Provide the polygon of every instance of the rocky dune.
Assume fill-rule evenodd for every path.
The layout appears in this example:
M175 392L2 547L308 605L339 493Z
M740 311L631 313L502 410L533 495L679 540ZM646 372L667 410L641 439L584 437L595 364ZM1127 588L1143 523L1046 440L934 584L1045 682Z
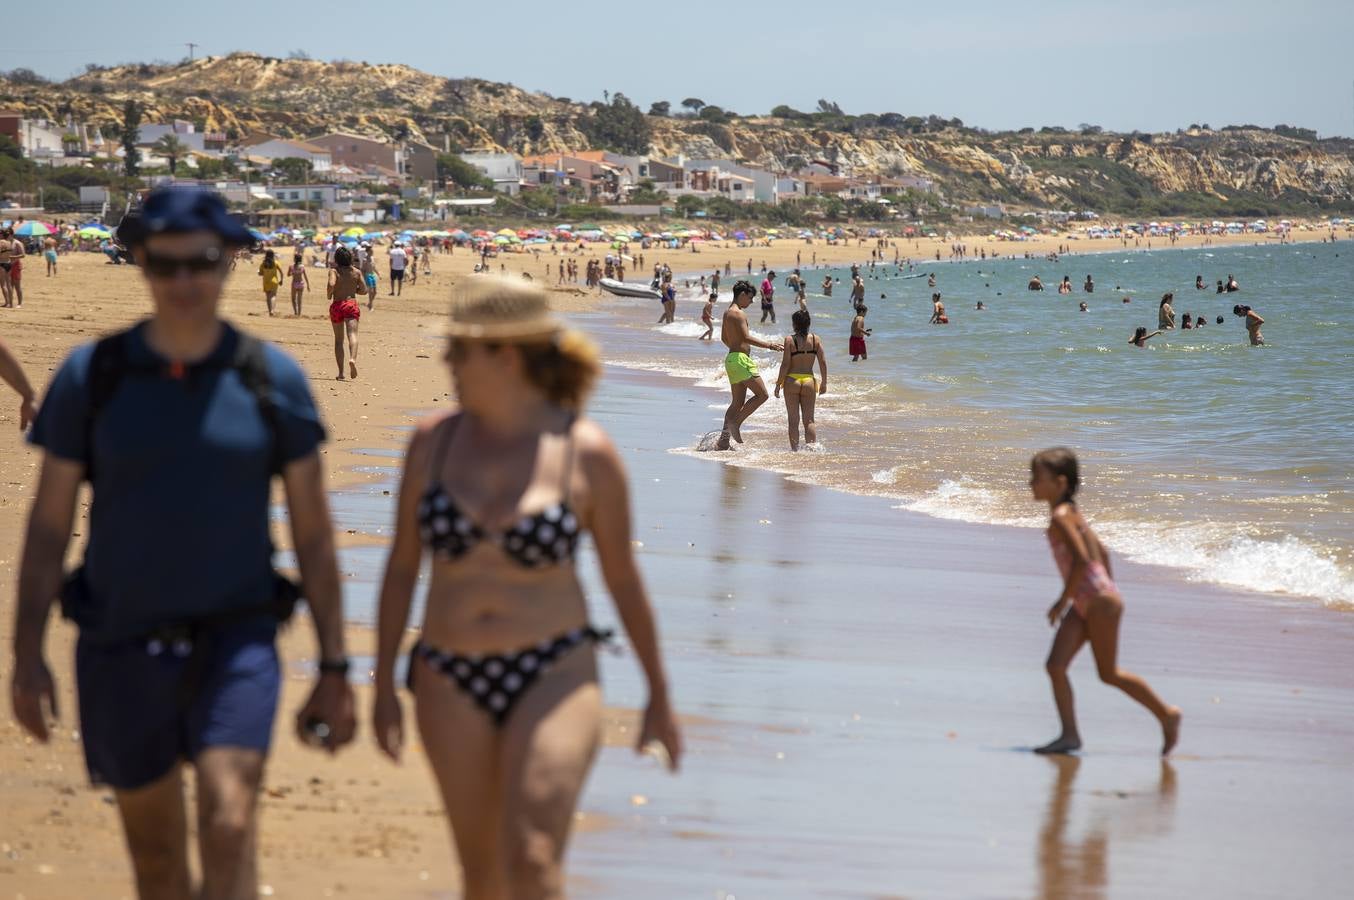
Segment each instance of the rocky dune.
M914 175L931 179L950 199L999 200L1034 206L1091 206L1101 196L1107 208L1174 194L1202 195L1223 200L1236 193L1304 207L1349 208L1354 202L1354 140L1303 140L1260 129L1194 130L1165 134L989 133L956 127L920 134L876 126L831 131L800 120L740 117L725 125L689 118L651 117L651 154L724 157L776 169L792 169L812 160L828 160L851 174ZM257 129L299 138L335 129L393 139L406 137L471 149L505 149L524 154L589 149L587 125L593 112L588 105L485 80L442 78L401 65L266 58L246 53L167 65L128 65L94 70L56 85L31 85L0 80L0 106L59 121L69 113L90 124L120 125L125 100L134 99L145 106L144 122L190 119L204 129L240 135Z

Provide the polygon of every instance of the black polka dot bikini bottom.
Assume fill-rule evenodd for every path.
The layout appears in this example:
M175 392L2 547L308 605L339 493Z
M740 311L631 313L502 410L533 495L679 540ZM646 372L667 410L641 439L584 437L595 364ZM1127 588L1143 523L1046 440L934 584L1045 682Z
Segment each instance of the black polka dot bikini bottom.
M584 626L515 652L483 655L460 654L443 651L419 641L412 649L407 684L413 690L413 658L422 658L468 694L480 708L492 718L497 726L502 726L516 703L544 671L574 648L586 642L599 643L609 641L614 632Z

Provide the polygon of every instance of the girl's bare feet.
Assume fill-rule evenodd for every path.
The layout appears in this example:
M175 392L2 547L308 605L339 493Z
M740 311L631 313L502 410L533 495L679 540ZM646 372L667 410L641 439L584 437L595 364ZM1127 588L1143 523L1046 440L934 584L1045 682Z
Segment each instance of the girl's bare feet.
M1051 742L1040 747L1035 748L1034 752L1040 754L1067 754L1075 751L1081 749L1081 743L1078 737L1060 737Z
M1178 743L1182 717L1182 711L1177 707L1171 707L1163 724L1163 746L1161 755L1166 757Z
M348 364L350 378L355 380L358 376L358 370L355 361L350 360Z

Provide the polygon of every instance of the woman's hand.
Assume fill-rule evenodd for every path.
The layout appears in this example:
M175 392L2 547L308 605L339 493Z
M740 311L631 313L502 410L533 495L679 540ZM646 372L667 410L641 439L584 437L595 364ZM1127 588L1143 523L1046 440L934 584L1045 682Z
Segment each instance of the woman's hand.
M778 399L781 397L781 391L782 387L781 383L777 382L775 386L774 393L774 397Z
M666 752L670 771L677 772L683 749L679 728L674 714L665 695L652 697L644 712L642 728L636 747L636 753L643 754L647 746L656 741L663 746Z
M1056 627L1059 623L1065 611L1069 601L1061 598L1049 608L1047 616L1051 626Z
M825 377L820 384L818 392L820 396L827 393L827 381Z
M377 688L373 712L373 730L379 747L392 761L399 762L403 744L402 708L394 687Z

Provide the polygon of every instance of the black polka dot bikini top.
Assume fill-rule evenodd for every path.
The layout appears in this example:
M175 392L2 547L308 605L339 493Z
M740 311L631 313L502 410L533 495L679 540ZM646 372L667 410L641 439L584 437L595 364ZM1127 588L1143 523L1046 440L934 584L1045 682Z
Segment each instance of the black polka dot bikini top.
M570 436L561 487L561 500L536 514L522 517L508 530L500 534L489 531L464 514L437 477L433 477L419 502L417 517L421 539L437 556L450 561L461 558L486 539L497 544L508 557L525 567L532 568L563 564L573 559L580 536L580 524L568 501L568 486L573 460L573 440ZM459 419L454 419L444 426L444 432L434 459L433 473L440 472L445 459L446 451ZM565 433L571 431L573 420L569 420Z

